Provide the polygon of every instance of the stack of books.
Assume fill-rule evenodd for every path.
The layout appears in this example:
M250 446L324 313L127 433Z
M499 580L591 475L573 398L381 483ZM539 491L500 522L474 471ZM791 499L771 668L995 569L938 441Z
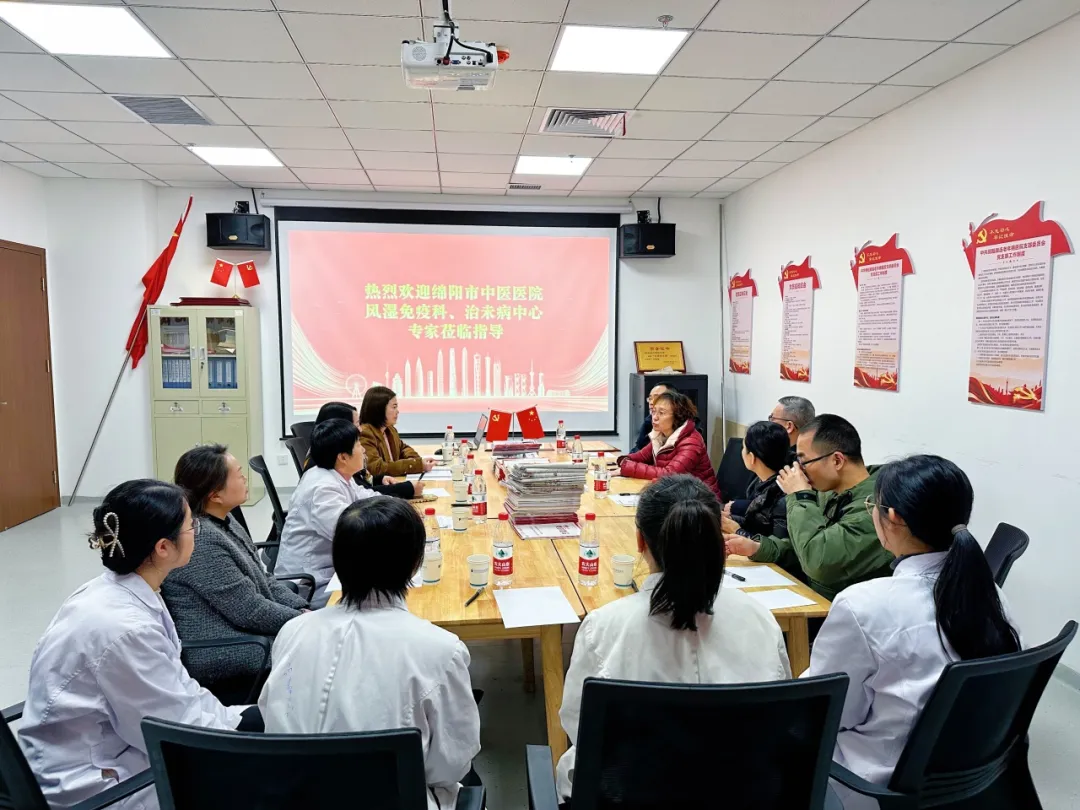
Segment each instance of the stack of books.
M492 443L492 453L494 458L519 458L533 456L535 457L539 452L541 448L541 442L536 440L515 439L515 440L500 441Z
M586 477L585 465L568 463L538 463L520 462L509 468L505 482L507 490L505 507L510 516L510 521L520 536L525 536L519 527L547 524L560 536L565 535L566 530L554 528L568 523L577 530L578 520L577 512L580 508Z

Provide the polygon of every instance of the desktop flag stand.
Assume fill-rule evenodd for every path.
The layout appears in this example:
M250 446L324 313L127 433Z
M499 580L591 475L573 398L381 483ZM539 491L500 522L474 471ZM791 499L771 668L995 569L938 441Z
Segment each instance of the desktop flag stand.
M504 441L508 440L513 428L515 419L520 427L522 438L527 439L543 439L545 434L536 408L532 407L523 411L512 413L491 409L486 436L488 442Z

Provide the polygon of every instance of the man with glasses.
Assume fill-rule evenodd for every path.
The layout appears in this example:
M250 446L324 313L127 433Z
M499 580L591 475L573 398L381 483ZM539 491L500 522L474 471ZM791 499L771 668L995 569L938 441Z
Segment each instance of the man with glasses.
M760 542L736 535L725 536L728 553L742 554L757 562L777 563L794 573L801 573L813 589L830 600L846 587L857 582L890 574L893 557L879 543L871 514L865 506L873 493L877 467L867 467L862 460L860 436L848 421L836 415L824 414L802 427L797 442L797 462L780 472L777 483L787 494L788 538L763 537Z
M814 420L816 415L813 403L803 397L793 396L787 396L781 398L768 417L769 421L779 424L788 434L791 450L789 456L789 463L794 464L796 460L796 446L800 433Z

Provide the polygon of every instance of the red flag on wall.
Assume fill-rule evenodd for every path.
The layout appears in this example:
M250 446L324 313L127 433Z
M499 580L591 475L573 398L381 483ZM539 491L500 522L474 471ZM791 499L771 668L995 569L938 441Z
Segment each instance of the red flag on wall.
M516 413L521 430L523 439L540 439L544 438L544 430L535 407L527 409Z
M507 440L509 436L511 420L511 413L493 410L490 413L490 417L486 434L486 440L490 442L501 441Z
M220 259L216 259L210 280L213 284L224 287L227 286L234 266L230 263Z
M169 242L156 260L141 279L144 289L140 310L131 328L125 349L130 351L133 370L145 353L148 339L147 307L156 303L163 289L170 264L175 253L178 242L192 205L193 198L189 197L185 212L179 221Z
M259 285L260 282L254 261L248 260L236 266L238 270L242 281L245 288L248 288Z

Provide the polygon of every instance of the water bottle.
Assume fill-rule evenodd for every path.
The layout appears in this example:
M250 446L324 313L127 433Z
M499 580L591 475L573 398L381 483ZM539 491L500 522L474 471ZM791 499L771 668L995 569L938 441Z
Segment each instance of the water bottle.
M487 509L486 484L484 479L482 470L475 470L473 475L472 494L472 512L474 523L479 524L485 524L487 517Z
M508 513L500 512L498 521L495 525L493 533L493 539L492 562L494 587L498 588L509 587L512 583L514 564L513 566L514 546L514 533L508 522Z
M425 509L424 523L426 540L426 552L441 550L440 539L440 531L434 508L429 507Z
M555 435L556 437L556 452L562 454L566 452L566 428L563 420L559 420Z
M593 487L593 494L596 499L605 499L608 493L609 487L610 474L607 468L604 451L600 451L597 455L597 459L598 463L594 470Z
M452 426L448 425L445 432L444 437L444 445L449 443L452 447L455 442L455 437L454 432Z
M571 457L572 463L583 463L584 459L584 453L580 435L575 435L573 443Z
M468 453L466 457L466 475L471 477L476 469L475 456L473 453Z
M589 512L579 540L579 584L584 587L592 587L598 585L600 547L595 514Z
M465 464L469 453L469 443L467 439L463 439L460 444L458 454L460 457L463 464Z

